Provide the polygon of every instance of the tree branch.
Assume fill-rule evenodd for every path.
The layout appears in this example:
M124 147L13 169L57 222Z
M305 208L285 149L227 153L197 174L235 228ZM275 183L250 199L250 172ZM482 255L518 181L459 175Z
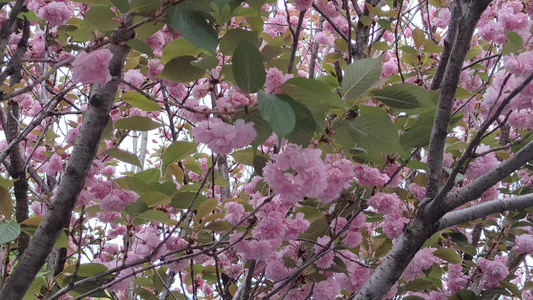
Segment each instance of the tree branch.
M482 218L494 213L501 213L510 210L524 209L533 205L533 193L524 195L494 200L476 205L471 207L460 210L449 212L442 217L438 223L438 230L442 230L451 226L471 221Z
M103 130L108 122L109 115L118 86L118 81L112 80L104 87L100 86L96 87L89 101L89 106L86 112L79 135L63 175L54 200L39 226L24 255L10 276L0 293L0 299L22 299L38 272L41 268L63 229L63 224L69 219L80 192L83 187L87 174L96 153ZM113 43L108 46L113 54L109 67L112 76L119 76L122 72L124 62L129 51L129 47L124 42L133 37L133 32L119 29L112 34ZM128 24L134 16L127 16Z

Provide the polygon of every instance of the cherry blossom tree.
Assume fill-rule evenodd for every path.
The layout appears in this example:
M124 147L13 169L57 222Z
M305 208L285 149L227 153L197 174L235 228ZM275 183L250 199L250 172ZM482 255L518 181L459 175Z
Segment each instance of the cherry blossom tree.
M533 299L529 254L533 253L533 163L533 81L532 3L524 0L430 0L426 1L358 0L88 0L71 1L20 0L0 2L0 46L3 56L0 124L4 134L0 140L0 191L1 299L479 299L499 297Z

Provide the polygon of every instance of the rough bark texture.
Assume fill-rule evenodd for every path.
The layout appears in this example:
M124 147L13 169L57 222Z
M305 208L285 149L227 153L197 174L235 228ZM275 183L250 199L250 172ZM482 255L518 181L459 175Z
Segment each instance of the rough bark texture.
M22 299L37 273L41 268L63 229L63 224L69 219L80 192L83 187L87 173L96 153L103 130L109 119L109 115L119 82L113 79L105 87L97 86L89 99L89 106L84 117L81 130L63 175L53 202L43 219L21 260L15 268L0 293L0 299L8 300L13 299ZM113 43L108 47L114 55L109 66L111 75L120 77L123 69L123 65L129 49L123 42L133 37L133 31L125 32L119 29L112 36Z
M392 248L358 294L353 296L357 299L382 299L396 282L414 256L426 240L438 229L436 225L439 219L447 212L442 204L442 199L433 199L437 194L442 178L442 159L447 131L458 81L464 59L477 23L482 13L491 1L485 0L465 2L455 2L456 9L462 14L457 23L457 33L452 43L449 61L444 72L437 111L433 125L432 134L429 146L427 176L427 192L426 199L422 202L410 223L406 225L405 229Z

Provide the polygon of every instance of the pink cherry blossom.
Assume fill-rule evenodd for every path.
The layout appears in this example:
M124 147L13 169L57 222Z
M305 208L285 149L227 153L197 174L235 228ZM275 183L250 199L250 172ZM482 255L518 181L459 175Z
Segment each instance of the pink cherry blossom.
M506 265L507 257L503 256L497 256L492 260L488 260L485 258L480 258L477 262L477 264L481 269L483 273L483 277L481 278L480 283L481 288L485 289L489 289L494 288L500 286L500 282L508 276L509 270Z
M112 52L108 49L99 49L101 50L96 50L89 53L85 52L81 52L73 62L72 75L72 81L76 83L80 82L104 85L112 79L108 66L113 56Z
M407 267L403 273L401 278L407 281L411 281L417 278L419 278L426 275L422 271L430 268L434 263L439 260L432 254L437 249L429 248L424 248L419 250Z
M238 119L233 126L224 122L220 119L216 118L211 119L200 123L192 131L195 141L207 144L212 151L219 154L229 154L235 148L241 148L250 144L255 138L257 134L253 126L253 122L245 123L243 119Z
M54 153L46 163L42 165L41 170L42 171L46 173L50 176L54 176L58 173L63 171L63 161L61 157L55 153Z
M515 247L512 248L519 253L528 253L533 252L533 235L529 234L525 234L527 235L517 235L515 239L515 243L516 243Z

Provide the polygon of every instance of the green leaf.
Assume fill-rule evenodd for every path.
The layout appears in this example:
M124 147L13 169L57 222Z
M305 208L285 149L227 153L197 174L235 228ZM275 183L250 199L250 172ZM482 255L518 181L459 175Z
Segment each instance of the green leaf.
M256 138L252 143L252 147L256 148L268 139L272 134L272 129L266 120L263 119L259 114L260 113L256 113L252 115L252 120L254 124L254 129L255 129L257 133L257 137Z
M163 205L171 203L172 199L172 197L163 193L155 191L150 191L141 194L139 199L146 203L147 207L154 207L159 205Z
M128 0L111 0L111 1L116 8L122 13L126 13L129 12L130 8L130 5Z
M204 76L206 72L205 70L192 65L191 62L196 61L196 58L192 56L181 56L170 59L166 64L159 76L160 77L171 81L185 83L197 80Z
M0 245L2 245L10 242L14 240L20 235L21 229L19 224L15 223L8 223L0 222Z
M324 124L325 117L330 107L342 108L346 107L346 103L335 94L331 90L325 83L314 79L294 78L295 79L290 79L281 86L281 90L286 94L290 96L295 100L301 103L311 112L313 117L319 125Z
M106 151L106 154L123 162L125 162L131 164L135 166L142 167L141 163L136 155L127 151L119 149L120 148L111 148Z
M201 219L210 213L214 210L215 210L219 203L218 199L216 198L210 198L212 199L208 199L202 203L199 207L195 216L199 221Z
M167 166L175 162L177 162L196 152L198 145L197 143L184 141L174 141L165 151L162 157L164 166Z
M160 180L161 176L161 172L160 170L155 168L151 168L134 174L133 177L141 180L145 182L157 181Z
M213 221L215 222L211 222L204 227L206 229L214 231L221 232L229 230L233 227L233 224L226 221Z
M400 140L400 144L406 147L413 148L424 147L428 145L430 140L432 130L434 114L430 113L422 116L419 120L414 123L412 127L407 130L401 135Z
M422 103L427 103L431 101L428 93L417 85L401 83L374 90L370 93L371 97L392 108L400 109L412 109L417 108L422 106L421 102Z
M149 131L157 128L162 126L162 124L154 121L151 118L142 116L133 116L131 117L117 120L114 125L118 129L122 129L140 131Z
M213 55L208 55L210 56L206 56L199 60L193 61L190 64L198 68L206 70L210 70L213 69L219 65L219 61L217 57Z
M310 142L314 135L315 131L318 127L314 118L313 120L313 115L309 109L301 103L293 100L294 99L286 98L287 101L291 106L295 114L295 121L297 125L291 133L286 137L291 141L297 144L305 147L309 145ZM323 115L321 124L325 124L324 120L325 118L324 112L322 112Z
M383 154L391 154L401 150L397 129L391 121L389 115L381 108L365 106L361 106L359 116L355 118L352 128L352 132L358 145L369 152L374 151Z
M371 86L379 80L382 69L382 57L374 59L372 58L367 58L355 61L354 63L350 64L346 70L342 83L342 92L346 98L357 98L367 91Z
M171 220L167 214L165 212L157 210L148 210L144 212L143 212L138 215L137 214L137 218L142 219L149 221L155 221L159 222L163 224L175 224L178 222L175 220Z
M296 116L291 106L286 99L281 95L271 94L267 94L259 90L257 98L260 113L262 118L267 121L271 128L280 138L285 137L295 129L296 120Z
M450 263L454 264L458 264L462 262L462 259L460 255L454 250L450 248L442 248L435 250L433 253L433 255L449 262Z
M78 276L87 277L93 276L104 272L108 270L108 269L105 265L98 263L90 263L86 264L80 264L77 272ZM66 267L63 272L68 274L72 274L75 272L76 268L76 264L73 264Z
M329 229L329 225L327 220L323 218L321 218L312 222L307 230L298 237L302 238L314 240L315 240L319 237L323 236L327 233Z
M219 42L217 33L213 26L209 24L202 14L199 11L188 8L182 5L171 6L169 10L168 15L170 23L182 36L193 44L214 53Z
M192 201L194 200L194 204L193 202L191 207L193 210L197 210L201 204L202 203L208 199L205 196L201 195L196 195L196 193L194 192L179 192L179 193L175 195L172 199L171 206L180 209L186 209L190 206Z
M121 98L124 101L132 106L140 109L144 111L150 112L157 111L161 111L161 108L158 103L154 102L155 101L150 100L141 94L137 92L134 92L131 91L124 93Z
M240 88L247 93L255 93L264 86L266 78L266 73L263 64L263 59L257 47L245 40L241 40L234 51L232 59L232 68L233 76L239 88Z
M507 37L509 41L516 45L521 47L523 42L523 40L521 36L517 33L513 31L507 31Z
M105 31L110 31L116 28L119 24L111 20L117 16L109 7L103 6L94 6L85 13L84 18L81 24L83 29L90 31L94 30Z
M257 32L245 30L243 29L237 28L229 30L221 39L220 42L220 50L224 55L232 56L237 46L240 41L245 40L255 47L259 46L258 37Z
M191 56L195 57L204 51L202 49L192 44L184 38L179 38L174 40L169 43L164 47L163 52L160 63L165 64L172 59L177 57L184 56Z
M12 220L13 208L13 200L10 193L9 192L6 188L0 186L0 215L3 215L7 221Z
M142 199L138 199L135 203L130 204L126 206L125 211L128 215L135 216L148 210L148 206Z
M155 56L154 55L151 46L144 42L138 39L131 39L127 41L127 45L131 47L131 48L140 52L146 54L151 57Z

